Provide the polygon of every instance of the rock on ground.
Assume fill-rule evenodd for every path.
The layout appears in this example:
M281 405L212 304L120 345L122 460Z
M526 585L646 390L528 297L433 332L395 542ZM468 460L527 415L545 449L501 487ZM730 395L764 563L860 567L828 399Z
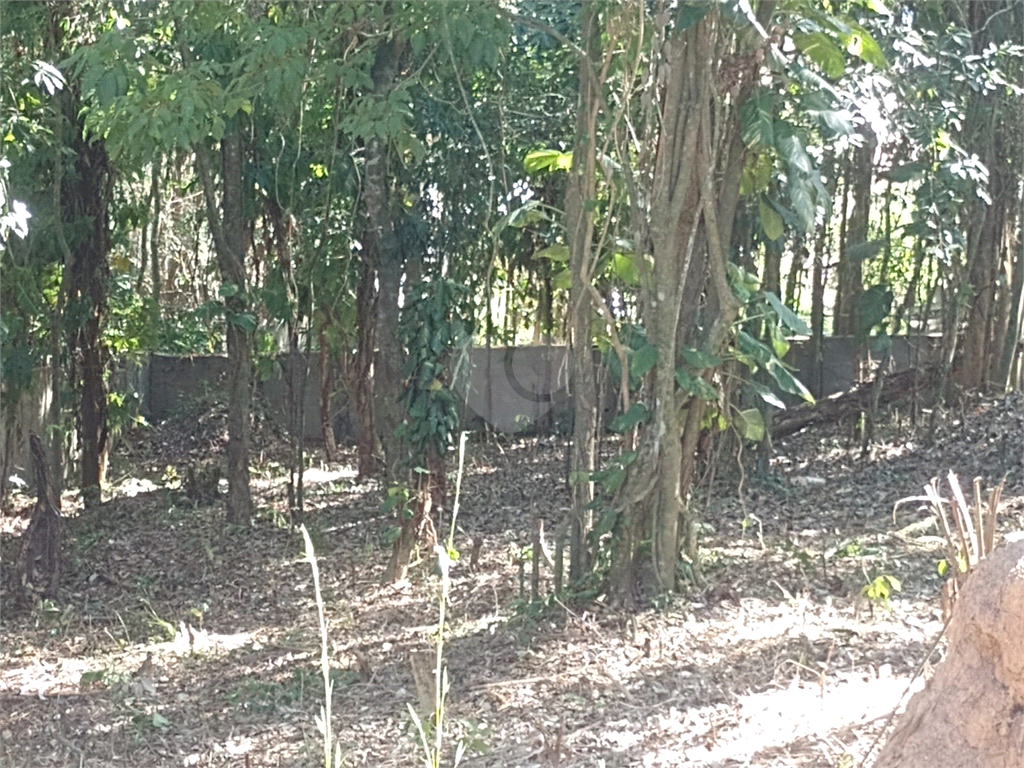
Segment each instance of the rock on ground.
M875 764L875 768L910 768L950 764L963 768L1024 768L1024 540L999 547L975 569L960 593L948 630L949 644L946 658L938 665L928 686L913 697Z

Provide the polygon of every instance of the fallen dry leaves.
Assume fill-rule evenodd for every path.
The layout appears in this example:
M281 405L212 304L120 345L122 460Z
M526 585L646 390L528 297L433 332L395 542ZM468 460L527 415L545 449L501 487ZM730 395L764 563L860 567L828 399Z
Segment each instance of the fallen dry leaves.
M935 445L924 446L920 430L894 423L868 460L842 425L794 436L779 444L772 478L746 478L737 497L738 476L723 464L713 492L700 488L709 589L683 595L667 606L627 616L594 602L534 608L522 604L515 553L530 542L532 516L539 513L553 532L568 506L561 439L527 438L470 445L457 544L465 557L454 567L445 655L452 685L448 716L452 739L463 738L471 748L465 764L473 766L833 766L857 764L883 726L937 633L940 539L927 529L898 537L892 534L929 513L904 504L894 525L893 504L950 468L967 480L980 473L987 487L1007 476L1002 528L1020 528L1024 482L1024 399L976 400L942 422ZM273 435L260 437L264 460L255 482L259 510L252 530L227 530L217 505L195 508L168 478L220 451L223 425L213 417L178 421L122 445L120 475L125 492L88 513L70 506L62 600L15 615L4 591L0 659L0 763L11 766L315 766L322 761L314 717L323 699L312 578L298 533L281 526L285 501ZM336 729L344 765L413 766L420 759L406 705L418 701L409 658L428 649L436 631L436 578L426 563L401 585L381 585L389 520L380 510L381 487L374 481L357 484L349 468L321 467L307 479L308 519L319 558L330 627ZM904 586L887 611L860 598L862 585L881 573L897 576ZM5 581L17 543L13 526L0 533ZM468 566L474 541L482 542L475 569Z

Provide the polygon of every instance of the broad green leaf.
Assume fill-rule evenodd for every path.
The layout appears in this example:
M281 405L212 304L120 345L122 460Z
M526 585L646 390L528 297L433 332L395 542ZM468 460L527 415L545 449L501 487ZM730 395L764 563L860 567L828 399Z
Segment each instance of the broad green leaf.
M632 404L627 411L615 417L609 426L614 431L618 433L623 434L636 425L645 422L649 419L650 414L646 406L642 403L637 402Z
M233 283L225 282L219 288L218 292L221 297L226 298L232 297L238 294L240 290L239 286Z
M737 344L741 352L760 364L765 365L773 358L773 352L766 346L752 337L746 332L741 330L737 332Z
M788 307L773 292L767 291L764 294L765 298L776 313L780 321L791 330L802 335L811 335L810 329L805 322Z
M894 298L892 290L888 285L878 284L865 289L857 299L858 321L858 331L857 336L858 340L863 340L871 330L882 322L889 316Z
M680 351L683 360L689 365L698 370L720 366L723 362L722 358L704 351L689 347L684 347Z
M532 258L539 259L545 258L558 263L566 263L569 259L569 250L567 246L563 244L556 244L537 251Z
M800 381L794 377L784 365L777 359L773 357L767 362L765 367L767 371L772 377L783 391L799 396L808 402L813 403L814 399L812 395Z
M748 161L745 166L741 180L740 195L746 196L766 190L770 184L773 167L771 158L765 153L758 154L750 153Z
M640 283L640 277L636 264L632 258L622 253L615 253L612 258L612 271L618 279L627 285L632 286L638 286Z
M552 287L555 289L569 289L571 285L571 274L570 270L566 268L555 274L552 278Z
M826 135L837 136L848 136L854 133L855 128L850 111L843 109L837 109L831 94L822 90L809 90L803 89L799 98L799 107L801 111L813 120L817 120Z
M771 91L764 89L759 89L756 94L740 105L739 116L741 127L741 137L749 149L775 146L774 123L774 97Z
M511 212L508 218L508 225L517 228L522 228L541 221L550 220L546 213L538 208L536 204L527 204Z
M714 387L705 380L698 376L694 376L682 368L675 369L675 376L676 382L680 388L696 397L707 401L716 402L718 399L718 394Z
M802 174L809 174L813 172L814 168L813 162L807 153L798 128L787 121L780 120L775 123L775 146L779 154L790 168L798 170Z
M778 240L784 234L784 223L782 218L776 210L763 199L763 196L759 201L759 218L762 228L767 239L772 242Z
M250 334L254 332L256 328L256 320L253 314L248 312L229 314L227 318L229 323L243 330L245 333Z
M542 170L557 171L566 171L571 170L573 157L573 153L550 149L530 151L524 159L524 167L527 172L534 173Z
M813 187L804 176L791 172L787 176L790 200L803 230L808 233L814 229L817 208L814 200Z
M751 408L737 412L734 418L734 424L741 435L745 440L753 442L760 442L765 437L765 427L762 415L757 408Z
M652 344L648 344L635 351L630 357L630 374L633 379L639 379L646 375L656 364L658 360L658 348Z
M773 326L770 330L770 339L773 351L777 358L784 359L789 350L791 345L783 336L778 328Z
M869 32L857 23L849 22L852 32L844 38L849 53L858 57L880 70L888 68L888 63L880 47Z
M768 387L755 381L747 381L748 385L768 404L784 411L786 407L783 401Z
M840 78L845 73L845 57L843 53L830 37L823 32L817 31L810 33L794 33L793 42L800 51L818 65L827 76L835 80Z

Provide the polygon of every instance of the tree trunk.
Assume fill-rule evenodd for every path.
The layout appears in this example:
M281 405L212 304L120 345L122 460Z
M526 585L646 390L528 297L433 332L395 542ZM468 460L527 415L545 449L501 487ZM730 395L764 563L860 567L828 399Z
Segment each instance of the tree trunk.
M850 250L868 241L872 183L873 177L873 154L877 142L875 136L867 126L862 126L860 130L863 140L861 145L853 150L847 179L850 185L853 208L847 219L840 254L836 301L836 312L833 329L835 335L856 335L861 331L857 307L863 288L863 269L862 258Z
M221 140L221 179L222 187L221 212L217 208L217 197L213 179L212 158L204 146L198 145L194 148L210 227L213 235L220 277L230 294L225 296L228 367L228 429L227 474L228 484L227 523L248 526L252 511L248 463L250 432L252 363L251 336L251 317L248 313L247 282L245 260L249 242L248 224L244 212L243 141L240 133L236 127Z
M1001 384L1004 390L1008 392L1020 386L1020 382L1012 380L1012 373L1021 340L1022 324L1024 317L1024 209L1024 196L1018 198L1017 224L1017 240L1011 270L1009 309L1010 315L1007 322L1007 328L1000 357L1000 364L995 380Z
M331 399L334 379L331 350L326 331L321 327L319 334L320 395L321 436L324 442L325 458L327 462L333 463L339 461L339 454L335 438L332 417Z
M740 307L726 280L726 257L739 195L739 183L745 149L737 134L736 104L744 102L757 78L741 76L732 99L721 100L715 76L724 57L737 55L732 30L714 6L695 26L669 32L663 27L652 30L653 40L666 33L672 39L659 43L664 59L651 64L664 88L649 101L658 114L648 116L646 125L657 126L657 145L653 152L649 189L642 195L631 189L636 244L649 246L654 266L648 271L644 259L638 259L642 273L641 308L649 342L657 348L657 360L651 376L651 416L637 455L615 502L650 531L652 587L660 591L675 589L681 542L696 551L696 526L684 503L693 474L702 405L676 387L677 348L687 279L707 279L706 310L700 337L692 340L707 352L721 352ZM616 578L633 581L626 562L630 553L618 552ZM706 253L707 270L690 271L691 262ZM619 593L631 588L632 582L611 585ZM620 155L625 167L630 150L620 145ZM770 14L773 3L762 3L759 12ZM627 183L638 183L636 177L627 177Z
M401 250L392 215L387 163L387 146L378 138L372 138L366 145L363 193L366 209L369 238L368 258L376 273L378 285L376 323L377 356L374 367L374 416L380 441L384 448L386 476L392 483L399 477L406 457L401 440L396 431L403 418L401 395L403 388L403 352L399 335L400 287L403 268ZM375 92L379 97L386 97L393 87L406 46L398 35L378 47L372 73Z
M569 479L572 490L570 541L570 581L580 580L589 566L586 550L586 536L589 529L590 506L594 497L592 475L596 466L597 392L591 332L592 301L590 293L594 259L593 248L594 221L592 211L587 210L587 202L596 198L596 130L600 99L596 68L600 65L598 8L593 0L583 0L580 11L581 33L586 56L579 59L580 83L572 168L566 195L567 239L571 280L569 299L569 329L572 358L574 418L573 423L573 444Z
M375 377L373 373L376 315L378 299L374 279L374 270L368 265L364 265L357 293L357 350L351 362L352 375L348 380L347 392L358 422L357 449L357 464L359 478L371 477L379 468L378 456L381 446L378 438L374 415Z
M826 278L826 267L825 256L828 246L829 225L826 220L815 238L811 277L811 369L808 386L815 398L821 396L823 388L822 351L824 335L824 294ZM831 154L826 152L822 165L822 172L825 177L826 188L834 198L836 187L835 162Z

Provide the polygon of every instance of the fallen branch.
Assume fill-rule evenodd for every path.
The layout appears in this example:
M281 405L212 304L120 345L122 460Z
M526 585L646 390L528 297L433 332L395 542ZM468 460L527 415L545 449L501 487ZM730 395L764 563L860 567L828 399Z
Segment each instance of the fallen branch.
M773 417L772 437L776 439L794 434L805 428L838 421L845 418L857 418L870 407L873 393L874 380L859 383L850 389L819 400L812 404L803 405L776 412ZM885 376L878 401L879 406L889 405L907 398L916 392L933 387L937 380L938 370L935 366L920 370L909 370Z

